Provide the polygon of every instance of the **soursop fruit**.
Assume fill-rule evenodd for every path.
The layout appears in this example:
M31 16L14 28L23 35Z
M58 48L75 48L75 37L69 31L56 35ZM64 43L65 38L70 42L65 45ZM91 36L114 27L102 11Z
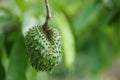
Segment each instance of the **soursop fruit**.
M31 64L37 71L51 71L53 67L57 65L61 60L62 57L61 52L62 42L61 37L59 33L56 29L52 28L51 29L47 29L47 26L46 29L42 26L35 26L30 29L29 30L26 35L25 38L25 44L27 49L27 53Z

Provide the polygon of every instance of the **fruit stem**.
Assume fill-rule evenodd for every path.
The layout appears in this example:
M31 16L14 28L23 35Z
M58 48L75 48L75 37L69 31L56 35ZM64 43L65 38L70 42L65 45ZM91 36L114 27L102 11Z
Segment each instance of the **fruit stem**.
M45 0L46 10L47 13L46 20L43 26L44 30L46 31L50 30L49 26L48 25L48 21L49 21L51 17L51 13L48 0Z
M45 0L46 8L47 14L46 18L46 22L48 22L51 17L51 13L48 0Z

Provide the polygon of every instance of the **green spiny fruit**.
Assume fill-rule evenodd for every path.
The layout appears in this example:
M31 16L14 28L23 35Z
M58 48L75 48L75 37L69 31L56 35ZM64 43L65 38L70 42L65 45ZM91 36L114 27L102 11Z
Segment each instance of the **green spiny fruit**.
M29 30L26 35L25 38L25 42L29 59L30 59L31 65L38 71L51 71L51 69L59 63L61 59L61 37L59 33L56 29L51 28L50 30L49 28L42 26L44 27L38 26L34 26L33 28L29 29Z

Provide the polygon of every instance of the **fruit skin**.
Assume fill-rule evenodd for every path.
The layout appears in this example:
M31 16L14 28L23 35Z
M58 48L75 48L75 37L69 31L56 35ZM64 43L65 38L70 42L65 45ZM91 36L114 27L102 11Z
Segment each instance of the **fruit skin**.
M38 71L52 71L50 70L60 62L62 57L61 53L61 49L62 43L61 37L59 33L56 29L51 28L49 31L45 31L43 27L39 26L34 26L33 28L29 29L29 30L26 35L25 38L25 43L27 50L28 56L30 60L32 66Z

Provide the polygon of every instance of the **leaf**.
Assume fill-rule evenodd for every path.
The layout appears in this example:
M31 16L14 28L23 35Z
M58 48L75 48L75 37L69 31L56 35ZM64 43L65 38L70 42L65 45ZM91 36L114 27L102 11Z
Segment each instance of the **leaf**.
M7 74L7 80L26 80L25 74L27 63L26 50L25 52L24 41L23 36L19 33L17 36L16 40L12 48L12 50L10 56L9 64Z
M1 63L1 60L0 63L0 78L1 80L5 80L5 71ZM0 55L1 55L1 54L0 53Z
M29 64L26 71L26 77L27 79L25 80L37 80L37 75L38 73L35 69L34 70L30 64L29 62Z
M23 12L29 8L27 7L29 7L27 2L24 0L15 0L16 4L18 5L22 12Z
M0 31L4 29L8 28L12 26L12 27L18 25L20 21L18 16L13 13L9 8L5 7L0 7L0 28L1 30Z
M0 31L0 50L3 48L4 44L5 35L4 35L3 31Z
M53 21L56 26L56 29L57 27L60 31L62 38L63 42L63 46L64 56L66 66L71 70L74 69L74 65L75 55L75 44L73 35L71 31L70 26L65 16L62 12L55 12L54 19L54 21Z
M119 12L120 10L120 1L118 0L112 0L115 5L116 8Z
M87 6L86 5L86 9L85 7L82 12L80 12L79 16L77 16L76 20L74 22L74 27L73 27L75 31L74 31L77 36L81 33L80 32L84 30L84 28L85 30L87 26L88 28L88 25L95 19L93 18L97 18L96 17L102 9L102 7L103 7L101 3L95 4L91 3L93 4L91 4Z
M67 16L74 16L78 11L79 13L79 11L82 6L81 3L82 5L82 1L76 0L72 1L74 0L69 1L71 0L58 0L60 1L51 0L53 4L54 5L50 5L54 7L51 8L56 8L56 7L63 11Z
M5 80L5 70L2 64L2 51L3 45L1 45L1 41L0 42L0 78L1 80ZM0 35L0 40L1 40L4 38L1 39L1 33ZM4 41L2 41L2 42L3 42ZM1 48L1 46L2 46L2 47Z
M27 79L25 80L49 80L48 77L47 73L45 72L38 72L34 69L33 69L31 65L29 63L26 73L27 71L26 75Z

